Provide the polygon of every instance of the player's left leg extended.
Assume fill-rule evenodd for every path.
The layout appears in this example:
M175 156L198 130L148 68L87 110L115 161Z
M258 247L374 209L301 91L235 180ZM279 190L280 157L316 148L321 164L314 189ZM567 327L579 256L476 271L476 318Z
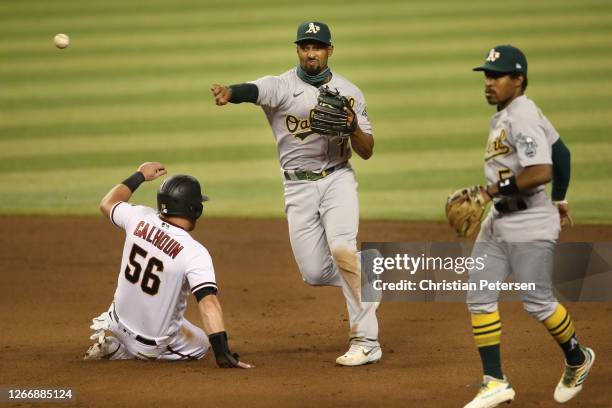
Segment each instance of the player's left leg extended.
M360 259L357 253L356 241L359 219L359 212L357 190L357 184L353 170L349 168L333 174L322 180L320 184L321 197L320 214L335 266L341 277L343 293L347 304L350 326L350 349L336 360L337 364L352 366L379 361L382 355L378 338L378 323L376 315L377 304L373 302L361 302L361 274Z
M536 290L527 291L522 294L525 309L535 318L543 324L560 346L565 356L565 367L564 372L554 392L554 399L558 402L566 402L579 393L586 378L595 360L595 354L592 349L580 346L575 330L573 320L563 305L559 304L554 296L552 288L552 276L556 243L552 241L539 241L534 243L524 244L514 244L511 249L516 278L520 282L536 284Z

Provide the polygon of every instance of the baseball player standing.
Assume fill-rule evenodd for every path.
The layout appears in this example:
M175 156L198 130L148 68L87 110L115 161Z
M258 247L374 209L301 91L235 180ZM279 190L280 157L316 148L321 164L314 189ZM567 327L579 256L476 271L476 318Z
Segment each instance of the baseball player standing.
M578 394L595 360L593 349L579 345L572 319L565 308L557 302L552 289L553 256L561 226L560 219L567 216L567 204L564 200L569 180L569 153L554 127L533 102L524 95L527 84L527 59L520 50L510 45L500 45L490 50L484 64L473 70L485 72L485 96L489 104L497 106L497 113L492 117L485 157L485 176L489 185L481 191L485 201L493 200L494 207L484 220L471 257L484 257L485 269L470 269L470 283L482 280L503 282L512 271L518 283L536 283L536 290L521 292L524 307L530 314L544 325L560 346L565 356L565 370L554 392L554 399L562 404ZM467 303L471 314L473 333L484 368L484 381L479 392L465 408L489 408L514 399L515 392L502 371L500 354L501 322L497 303L500 291L488 290L468 291ZM553 178L552 200L559 201L559 209L548 198L544 187Z
M229 86L213 84L211 88L216 104L251 102L261 106L274 133L284 184L285 209L288 221L292 250L304 281L311 285L341 286L347 305L350 324L350 349L335 360L339 365L356 366L381 360L382 352L378 340L377 303L360 301L361 267L356 245L359 216L356 175L348 162L352 148L364 161L372 157L374 141L363 94L355 85L328 67L328 59L334 52L329 26L320 22L306 22L299 25L295 42L299 65L278 76L266 76L251 82ZM319 88L324 85L337 91L351 102L352 109L347 109L347 124L351 124L352 133L347 138L323 136L311 129L311 112L317 103Z
M221 367L251 368L249 364L239 361L238 355L230 352L220 304L217 298L217 288L212 260L207 250L190 236L189 231L193 230L203 210L202 202L209 198L201 194L200 183L192 176L178 175L165 179L157 194L158 212L151 208L127 203L133 192L145 181L151 181L167 173L164 164L149 161L141 165L137 172L109 191L100 203L101 212L116 226L125 230L126 236L116 292L109 310L93 320L91 339L96 341L85 354L84 359L114 359L183 360L201 359L212 344L217 364ZM184 315L189 291L195 296L204 327L204 331L185 319Z

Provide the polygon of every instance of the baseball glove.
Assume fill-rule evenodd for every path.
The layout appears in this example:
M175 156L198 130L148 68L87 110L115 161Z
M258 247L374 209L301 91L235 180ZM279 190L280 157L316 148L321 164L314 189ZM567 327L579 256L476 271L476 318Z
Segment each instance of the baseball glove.
M319 134L327 136L333 136L348 137L355 131L357 124L357 120L353 110L348 99L340 94L337 90L335 92L326 86L319 89L319 94L316 107L314 107L311 118L311 129ZM353 115L352 123L348 123L348 113L343 108L347 108Z
M465 188L456 191L448 197L445 209L447 218L452 228L457 232L458 236L470 238L474 236L479 231L481 220L486 208L486 201L482 191L482 186L477 185Z

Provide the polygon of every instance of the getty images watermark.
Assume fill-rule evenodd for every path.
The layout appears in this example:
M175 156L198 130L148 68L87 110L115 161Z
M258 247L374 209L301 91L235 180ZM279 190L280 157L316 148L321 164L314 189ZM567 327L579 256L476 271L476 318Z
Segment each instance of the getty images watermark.
M363 243L361 255L362 269L362 301L465 301L467 293L485 296L494 292L499 294L499 300L520 300L528 291L535 295L549 293L551 286L557 299L564 301L612 301L612 242L586 243L566 243L554 245L545 243L514 243L509 246L508 254L500 254L485 244L445 243L422 242L418 243ZM510 259L510 269L503 260L505 256ZM535 247L543 244L543 248Z
M447 257L418 255L414 256L405 253L396 255L392 257L376 256L372 257L372 272L380 278L374 279L371 284L374 290L379 291L392 290L421 290L425 291L472 290L536 290L536 284L532 282L503 282L499 280L491 281L483 278L473 282L466 282L459 279L436 281L429 279L412 280L402 279L397 282L385 282L379 277L386 271L403 271L412 276L419 271L449 271L461 275L468 271L481 272L485 270L485 263L487 255L475 257Z

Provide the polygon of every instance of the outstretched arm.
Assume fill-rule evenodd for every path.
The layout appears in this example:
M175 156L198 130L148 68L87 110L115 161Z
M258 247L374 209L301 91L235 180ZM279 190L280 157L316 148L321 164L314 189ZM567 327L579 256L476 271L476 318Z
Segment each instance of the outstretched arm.
M164 165L158 162L146 162L141 165L136 172L121 183L111 189L100 202L100 211L108 218L114 205L119 202L128 202L135 190L145 181L150 181L166 174L167 173Z
M221 106L225 105L228 103L238 103L247 102L256 103L258 98L259 92L257 85L247 83L232 85L228 87L222 85L216 84L211 85L211 91L215 99L216 105Z
M215 294L208 294L201 299L198 303L198 307L205 331L209 336L209 340L213 349L218 366L222 368L252 368L252 365L240 361L238 355L230 351L227 339L227 334L225 330L224 325L221 306Z

